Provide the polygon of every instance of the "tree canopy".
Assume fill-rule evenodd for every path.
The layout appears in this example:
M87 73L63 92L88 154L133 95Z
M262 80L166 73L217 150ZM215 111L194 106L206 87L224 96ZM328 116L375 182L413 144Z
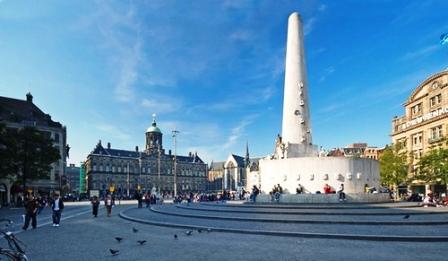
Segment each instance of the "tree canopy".
M0 139L0 149L1 177L15 179L21 183L25 189L27 180L43 179L48 178L51 170L51 164L60 159L60 154L58 149L53 146L53 141L49 135L33 127L26 127L19 129L9 129L2 125L1 124L0 129L1 138Z
M381 182L384 184L396 186L402 184L407 180L408 168L407 157L406 152L403 148L402 143L396 143L398 144L393 144L386 147L379 159L380 165L380 172Z
M448 149L442 148L437 148L439 149L434 149L425 154L420 160L418 164L418 173L417 177L422 180L426 182L431 183L448 184Z

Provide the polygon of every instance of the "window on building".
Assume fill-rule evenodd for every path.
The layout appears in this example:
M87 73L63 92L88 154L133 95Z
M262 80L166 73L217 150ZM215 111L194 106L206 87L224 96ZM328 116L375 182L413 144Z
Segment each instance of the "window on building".
M441 103L442 99L442 95L440 94L437 95L430 98L430 106L432 107L437 105Z
M60 137L59 133L54 133L54 141L55 143L59 143Z
M422 103L420 103L416 105L411 108L412 115L416 115L421 113L422 111Z
M418 134L414 134L412 137L413 144L414 148L416 146L420 146L422 145L423 135L422 133L416 133Z
M429 137L432 139L440 139L443 135L442 128L441 124L440 126L437 126L433 128L431 128L430 133L431 136Z

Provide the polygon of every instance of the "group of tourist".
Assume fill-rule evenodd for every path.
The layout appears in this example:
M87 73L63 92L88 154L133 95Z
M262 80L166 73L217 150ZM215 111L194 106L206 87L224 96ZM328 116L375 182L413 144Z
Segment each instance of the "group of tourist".
M425 207L441 207L448 206L448 197L446 196L441 196L440 193L433 193L432 191L428 191L427 195L426 196L423 200L422 206Z
M25 197L24 202L25 213L24 216L24 224L22 228L23 230L27 230L31 221L31 225L33 229L37 228L37 215L39 215L43 208L47 205L46 201L42 200L42 198L37 199L34 195L30 194ZM59 196L59 194L55 194L53 198L50 201L48 205L52 210L52 214L53 224L54 227L59 227L60 225L61 214L64 208L64 204L63 200Z
M282 193L283 195L283 189L280 184L277 184L276 186L275 184L273 188L269 193L271 197L271 201L274 202L279 203L281 195Z

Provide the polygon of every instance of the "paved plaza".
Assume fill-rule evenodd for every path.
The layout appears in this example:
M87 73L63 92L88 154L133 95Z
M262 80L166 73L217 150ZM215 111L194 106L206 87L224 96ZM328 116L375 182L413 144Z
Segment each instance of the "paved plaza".
M17 237L27 245L27 254L31 260L341 260L445 260L448 253L446 246L448 234L448 216L446 208L418 208L412 205L379 206L359 205L341 205L305 206L239 205L216 203L206 204L175 205L171 204L138 209L135 204L124 204L114 207L112 217L107 218L104 209L100 209L99 218L92 218L88 205L69 206L63 214L64 219L59 228L52 228L48 209L44 210L38 220L39 226L36 230L20 231L20 210L2 210L1 215L18 218L17 223L10 229L17 232ZM379 239L367 240L360 238L353 240L325 236L325 234L387 236L394 236L412 237L414 242L404 242L397 239L386 241ZM359 224L339 224L338 221L361 221L366 222L381 222L373 225ZM427 225L401 224L389 224L386 222L397 222L402 223L426 221ZM251 234L243 231L269 231L273 234ZM119 254L115 256L110 255L109 249L120 250ZM191 227L211 228L211 232L201 228L201 233ZM411 213L409 220L403 219L403 213ZM123 237L122 243L118 243L114 237ZM189 230L193 231L190 237L184 233ZM147 240L142 246L137 240ZM155 226L150 223L158 223L165 226ZM278 221L265 221L278 218ZM222 219L212 218L219 215ZM135 222L122 217L139 221ZM291 235L280 235L285 232ZM318 233L318 237L310 236ZM133 232L133 227L139 231ZM179 239L174 238L175 233Z

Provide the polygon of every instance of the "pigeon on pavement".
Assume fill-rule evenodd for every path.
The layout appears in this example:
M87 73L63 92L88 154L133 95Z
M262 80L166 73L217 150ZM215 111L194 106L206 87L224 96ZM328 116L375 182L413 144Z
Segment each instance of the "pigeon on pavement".
M138 240L137 242L141 245L145 244L147 241L145 240Z
M135 233L139 232L137 231L139 230L134 227L132 229L132 231Z
M119 250L110 249L110 253L114 256L118 255L119 251Z
M408 214L404 216L403 219L409 219L410 215Z
M124 239L120 237L115 237L115 238L119 243Z

